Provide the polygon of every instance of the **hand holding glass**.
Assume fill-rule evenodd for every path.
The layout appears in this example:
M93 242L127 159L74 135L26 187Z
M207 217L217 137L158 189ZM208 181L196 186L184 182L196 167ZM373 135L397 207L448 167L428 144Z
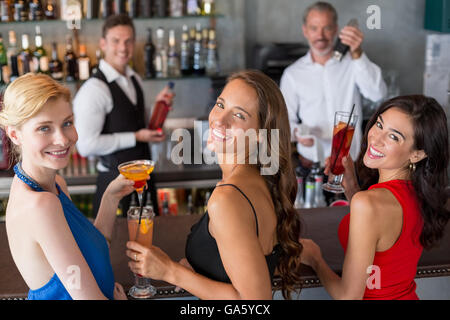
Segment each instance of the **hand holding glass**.
M335 113L335 115L331 155L330 160L330 174L328 178L328 183L323 185L323 189L336 194L345 192L345 191L342 185L343 174L345 170L342 163L342 158L347 156L349 152L358 118L358 115L352 115L348 112L343 112L339 111Z
M140 207L131 207L127 213L127 217L129 237L130 241L136 241L140 244L148 248L152 247L152 243L154 220L154 214L151 208L142 208L142 214L140 215ZM129 291L130 296L136 299L147 299L155 295L157 291L155 287L150 284L151 279L145 278L138 274L135 274L135 284Z

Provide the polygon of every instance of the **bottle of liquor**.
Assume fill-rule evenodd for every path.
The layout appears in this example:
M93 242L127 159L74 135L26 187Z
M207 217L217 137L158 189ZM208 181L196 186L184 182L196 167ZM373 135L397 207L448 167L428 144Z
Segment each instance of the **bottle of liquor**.
M45 19L50 20L52 20L57 19L57 15L56 0L47 0L47 1L44 12L45 16Z
M15 0L14 5L14 21L27 21L28 17L28 9L26 5L26 1L24 0Z
M204 75L205 73L205 68L203 52L202 47L202 36L201 27L199 23L197 23L196 30L196 36L194 46L193 67L193 74L198 75Z
M155 0L153 1L154 5L154 9L153 7L154 15L156 17L166 17L167 15L167 4L166 0Z
M58 59L57 50L57 43L53 41L52 46L52 58L50 62L49 61L49 66L50 76L55 80L62 81L64 76L63 70L63 66L62 62Z
M66 39L66 52L64 56L65 72L66 77L66 81L70 82L71 81L76 81L78 78L77 62L77 58L74 52L73 51L72 38L69 34Z
M209 37L208 46L208 51L206 59L206 73L210 76L214 76L220 73L220 67L217 48L216 33L215 29L210 29L208 39Z
M189 33L187 25L183 25L181 41L180 48L180 64L181 74L184 75L190 75L192 72L191 68L191 64L189 40Z
M217 51L216 34L214 29L210 29L209 32L208 39L208 47L205 66L207 76L214 76L218 74L219 72L219 65L217 55Z
M19 74L22 75L30 72L34 70L33 63L33 56L31 51L29 47L29 38L28 34L22 34L22 49L20 53L19 54Z
M199 15L201 12L200 8L198 4L198 0L187 0L186 5L186 9L187 15Z
M202 0L201 9L201 15L205 16L210 15L214 15L215 11L215 4L214 0Z
M318 162L313 164L313 168L312 169L313 175L315 182L315 198L314 196L315 207L326 207L327 205L323 191L322 187L323 183L323 175L320 169L320 162Z
M130 18L134 18L138 17L138 5L139 1L137 0L128 0L126 3L126 11L128 14Z
M33 53L33 60L34 72L49 74L49 60L46 51L43 46L42 43L43 43L42 36L40 31L40 27L38 25L36 26L35 43L36 47L34 52Z
M78 59L78 66L79 80L84 81L90 78L90 60L88 56L87 55L86 45L84 44L80 44L80 53L79 51L80 56Z
M148 209L149 210L150 210L153 214L154 210L153 204L151 198L151 193L149 192L147 192L146 199L144 207Z
M170 213L169 207L168 194L167 192L164 192L164 195L162 207L162 215L164 216L168 216Z
M149 0L145 1L141 0L139 2L139 6L140 16L144 18L148 18L152 16L152 10L153 0Z
M97 0L84 0L83 3L83 9L84 15L86 19L94 19L98 18L99 8L99 1Z
M114 13L117 14L121 14L126 13L125 10L125 0L114 0L114 4L113 2L114 8Z
M99 66L99 65L101 58L101 51L102 50L98 49L96 51L96 61L91 70L91 75L92 75L96 73L97 73Z
M170 0L170 5L169 10L171 18L172 17L179 17L183 16L183 0Z
M9 79L10 82L14 81L18 76L19 78L18 57L18 51L17 46L16 35L14 31L10 29L9 34L9 45L7 51L8 63L11 71Z
M165 32L163 28L159 26L156 32L156 46L155 61L155 65L156 77L159 78L163 78L168 76L167 55L167 51L165 43Z
M1 21L4 22L8 22L12 21L12 12L10 2L10 0L0 0L0 11Z
M171 77L179 77L180 75L180 64L178 55L176 49L175 30L171 29L169 32L169 40L168 61L168 76Z
M155 54L155 47L152 40L152 30L151 28L147 28L148 35L147 40L147 41L144 48L145 54L145 77L148 78L153 78L156 76L154 64Z
M196 38L196 31L195 27L189 29L189 56L190 60L191 74L193 73L194 53L194 49Z
M187 210L187 215L191 215L195 213L194 210L193 202L192 198L192 194L190 194L188 195Z
M314 208L315 206L315 181L314 176L312 172L310 172L307 177L306 179L305 192L305 199L304 208Z
M0 67L2 67L8 64L7 53L5 47L3 43L3 37L1 32L0 35Z
M101 0L100 6L100 10L102 13L101 17L104 19L105 19L111 15L113 14L113 9L112 0Z
M151 130L155 130L162 129L163 126L168 113L170 109L170 107L164 100L160 100L156 102L148 127ZM173 82L169 82L168 85L169 92L173 90L175 84Z
M38 21L43 20L44 14L43 6L42 5L41 0L30 0L29 3L29 20L32 21Z

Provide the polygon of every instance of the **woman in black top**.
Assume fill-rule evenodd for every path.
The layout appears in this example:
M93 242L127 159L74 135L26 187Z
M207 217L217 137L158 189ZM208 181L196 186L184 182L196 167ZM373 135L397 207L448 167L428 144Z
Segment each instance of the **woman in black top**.
M208 202L208 209L204 216L192 229L186 245L186 258L179 263L173 261L161 250L154 246L149 250L135 242L127 242L127 255L134 260L129 263L131 271L153 279L163 280L183 288L201 299L272 299L271 277L276 266L282 278L283 296L289 297L294 285L299 279L299 257L302 248L298 241L300 223L293 207L296 191L296 183L290 159L290 130L287 112L283 97L276 83L259 71L244 71L232 75L209 115L209 130L208 149L216 153L223 175ZM263 144L268 150L260 150Z

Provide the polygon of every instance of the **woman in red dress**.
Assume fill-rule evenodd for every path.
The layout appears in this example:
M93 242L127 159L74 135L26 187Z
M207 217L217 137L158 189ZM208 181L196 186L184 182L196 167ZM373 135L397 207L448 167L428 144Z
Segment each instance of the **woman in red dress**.
M359 187L351 159L343 160L346 167L345 178L346 196L351 202L350 209L351 213L344 217L340 224L338 232L340 241L345 251L345 256L341 277L332 271L322 257L319 247L311 240L302 239L303 249L301 257L303 263L311 266L316 272L327 292L335 299L417 299L415 279L418 262L424 248L429 248L437 244L441 238L450 214L445 207L447 196L445 189L448 183L447 169L449 161L449 146L446 114L442 108L434 99L416 95L395 98L384 103L371 118L367 126L360 155L356 167L361 187Z

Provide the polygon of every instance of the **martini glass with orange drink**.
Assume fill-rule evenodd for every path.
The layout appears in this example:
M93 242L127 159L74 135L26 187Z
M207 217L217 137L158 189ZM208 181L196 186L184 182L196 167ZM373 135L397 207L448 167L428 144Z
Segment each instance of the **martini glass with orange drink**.
M118 167L119 172L128 179L135 181L134 187L138 195L139 203L140 207L144 206L143 205L143 195L144 189L146 185L148 176L153 172L155 166L155 162L151 160L133 160L120 164Z
M342 185L344 170L342 162L342 158L347 156L349 152L354 134L358 116L352 113L339 111L335 113L335 115L331 155L330 160L330 173L327 183L322 186L324 190L337 194L346 192L345 191Z

